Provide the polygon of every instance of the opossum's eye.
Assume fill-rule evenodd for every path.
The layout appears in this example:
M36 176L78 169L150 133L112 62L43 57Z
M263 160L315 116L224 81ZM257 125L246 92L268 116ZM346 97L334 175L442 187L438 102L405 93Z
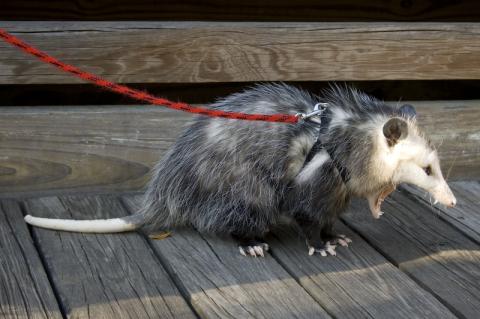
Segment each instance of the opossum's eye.
M431 176L432 172L432 169L430 165L423 168L423 169L425 172L427 176Z

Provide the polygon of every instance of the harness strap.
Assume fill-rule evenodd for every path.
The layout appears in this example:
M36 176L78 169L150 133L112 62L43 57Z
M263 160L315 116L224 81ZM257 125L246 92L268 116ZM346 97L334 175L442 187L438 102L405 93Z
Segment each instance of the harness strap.
M328 129L329 124L331 120L331 112L329 108L326 108L320 115L320 119L321 119L318 137L316 141L307 155L304 164L303 168L311 161L316 154L324 150L328 153L332 162L338 171L344 183L347 183L350 179L350 174L347 168L343 165L333 156L335 149L335 145L326 145L321 141L321 137Z

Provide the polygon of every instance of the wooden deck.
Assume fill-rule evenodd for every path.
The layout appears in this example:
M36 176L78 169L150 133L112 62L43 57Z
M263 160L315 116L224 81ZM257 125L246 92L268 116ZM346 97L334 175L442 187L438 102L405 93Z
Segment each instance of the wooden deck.
M1 199L0 204L0 318L320 318L479 318L480 307L480 182L452 182L459 203L456 208L448 210L432 207L422 194L409 188L402 188L386 201L384 208L386 214L379 220L373 220L363 203L356 202L338 225L339 230L354 239L349 249L338 247L336 257L308 256L304 243L292 230L277 231L268 239L273 251L264 258L246 258L239 254L234 243L229 239L201 235L192 229L174 230L172 237L162 240L152 240L135 233L100 235L75 234L27 227L22 218L27 213L39 216L69 218L105 218L126 215L133 212L138 204L139 195L90 194L73 196L69 195L21 199Z

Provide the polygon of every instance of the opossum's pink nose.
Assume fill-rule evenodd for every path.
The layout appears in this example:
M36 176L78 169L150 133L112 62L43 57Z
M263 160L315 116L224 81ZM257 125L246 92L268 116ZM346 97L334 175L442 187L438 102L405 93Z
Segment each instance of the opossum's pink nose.
M456 204L456 198L454 198L450 203L448 206L450 208L454 207Z

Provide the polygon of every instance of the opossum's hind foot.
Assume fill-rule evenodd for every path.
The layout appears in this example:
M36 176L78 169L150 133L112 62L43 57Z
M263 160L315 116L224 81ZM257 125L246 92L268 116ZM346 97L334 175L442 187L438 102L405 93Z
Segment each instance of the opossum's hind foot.
M339 245L344 247L348 247L352 240L346 236L342 234L338 234L333 236L330 240L323 242L309 242L307 239L308 254L311 255L318 253L322 256L325 257L329 255L336 256L336 247Z
M329 240L328 242L333 245L339 245L344 247L348 247L351 242L352 244L352 240L345 235L341 234L337 234L339 235L335 235L333 239Z
M246 238L238 236L232 235L232 236L238 243L238 248L241 255L245 256L260 257L264 257L266 252L269 250L269 245L260 238Z
M325 257L329 255L334 256L336 255L336 245L333 244L329 241L328 241L324 243L320 243L314 242L316 243L309 242L307 239L308 254L311 256L315 254L315 253L319 253L321 256Z

